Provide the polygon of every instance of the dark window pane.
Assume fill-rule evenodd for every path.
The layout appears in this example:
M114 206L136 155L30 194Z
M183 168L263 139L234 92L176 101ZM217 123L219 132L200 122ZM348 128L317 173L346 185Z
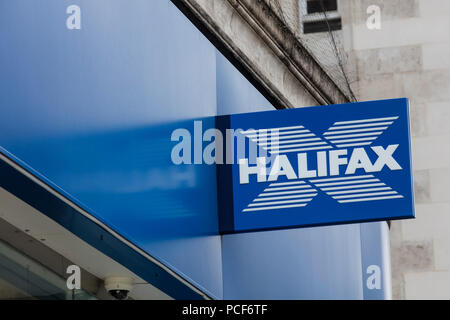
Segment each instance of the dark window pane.
M327 11L336 11L337 9L337 0L307 0L307 14L317 13L320 12Z
M325 32L329 31L329 29L332 31L341 29L341 18L334 18L336 19L331 19L327 21L325 20L309 22L305 22L303 25L303 30L304 34L311 33ZM328 26L329 23L329 28Z

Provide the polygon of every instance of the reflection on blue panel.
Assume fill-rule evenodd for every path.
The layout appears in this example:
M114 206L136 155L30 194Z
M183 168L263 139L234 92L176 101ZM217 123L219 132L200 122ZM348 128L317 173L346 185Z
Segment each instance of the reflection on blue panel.
M31 140L26 144L19 145L14 148L16 154L35 154L40 156L33 160L33 168L41 168L39 173L50 178L55 185L70 187L70 196L86 204L97 218L106 219L111 227L123 230L128 239L139 240L138 243L151 243L175 237L217 235L217 217L208 211L215 210L216 188L206 187L204 181L214 181L216 173L214 166L195 166L191 165L179 166L171 163L171 149L174 142L170 141L171 133L178 128L186 128L193 131L193 121L182 121L169 124L121 131L97 133L79 136L50 138L43 140ZM203 128L214 127L214 118L202 118ZM198 202L198 195L204 196L204 201ZM200 225L197 220L203 221Z

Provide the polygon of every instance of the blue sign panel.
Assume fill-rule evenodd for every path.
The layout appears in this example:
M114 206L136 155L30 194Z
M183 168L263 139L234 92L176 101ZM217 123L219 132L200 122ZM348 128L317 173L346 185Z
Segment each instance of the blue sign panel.
M411 167L408 104L407 99L377 101L242 114L218 117L217 126L226 137L226 161L218 166L218 190L220 229L222 233L226 233L360 222L412 218L414 214Z

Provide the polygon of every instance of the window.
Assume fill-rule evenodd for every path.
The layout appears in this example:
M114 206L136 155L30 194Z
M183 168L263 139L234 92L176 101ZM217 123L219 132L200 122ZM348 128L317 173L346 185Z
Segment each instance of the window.
M342 29L342 24L340 15L338 11L338 0L300 0L301 26L304 34L316 33L340 30Z
M320 13L324 12L323 11L323 10L328 11L337 11L337 0L307 0L306 3L307 14Z

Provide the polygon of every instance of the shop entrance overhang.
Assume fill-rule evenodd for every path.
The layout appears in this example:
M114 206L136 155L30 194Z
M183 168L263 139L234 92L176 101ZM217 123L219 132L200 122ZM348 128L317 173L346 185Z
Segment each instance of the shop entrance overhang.
M75 262L101 279L111 276L127 276L133 278L135 283L131 296L137 299L203 299L208 297L158 261L115 232L64 196L2 153L0 153L0 217L22 230L26 230L32 236L66 257Z

